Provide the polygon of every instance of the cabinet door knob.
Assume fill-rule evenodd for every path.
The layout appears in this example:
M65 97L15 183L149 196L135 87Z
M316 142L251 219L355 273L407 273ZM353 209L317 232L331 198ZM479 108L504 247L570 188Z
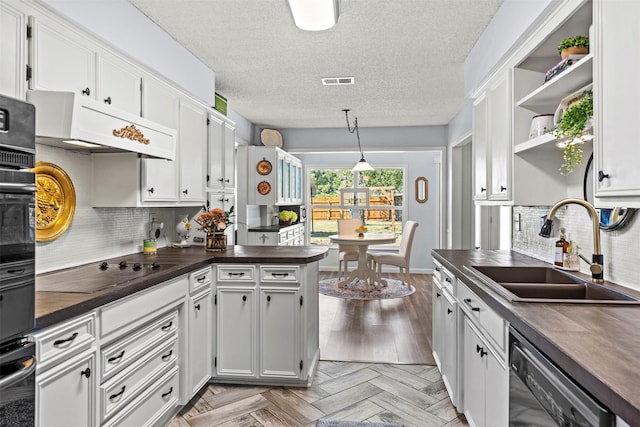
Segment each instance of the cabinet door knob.
M270 302L271 300L271 296L267 296L267 302Z
M230 179L225 179L224 182L229 183L230 183Z
M82 371L81 372L81 376L83 376L87 378L90 378L91 374L91 370L89 367Z
M507 190L507 187L501 185L500 187L500 191L503 192Z
M186 189L181 192L185 195L189 194L188 193L188 189Z
M243 295L242 299L244 303L245 301L246 303L247 298L246 295Z
M83 90L82 89L82 94L87 95L85 96L89 96L91 92L89 87L88 89L88 87Z
M148 192L152 194L154 193L154 187L152 187L148 189Z
M436 296L438 299L441 295L439 292L436 292Z
M110 95L109 97L108 97L105 99L104 100L105 103L110 105L112 102Z
M218 181L222 183L223 181L224 183L224 178L219 178Z
M194 309L199 311L201 307L200 304L198 304L194 306Z
M447 310L447 314L451 314L453 311L452 310L448 308Z
M601 182L605 179L608 179L610 177L609 174L605 174L601 169L599 172L598 170L598 181Z
M486 192L486 188L485 187L481 187L480 190L480 192Z

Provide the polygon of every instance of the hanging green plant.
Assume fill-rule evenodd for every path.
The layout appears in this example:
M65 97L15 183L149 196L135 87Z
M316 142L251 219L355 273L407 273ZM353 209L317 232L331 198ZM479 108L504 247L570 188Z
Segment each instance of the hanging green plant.
M582 156L583 152L582 147L584 143L583 136L585 131L593 116L593 95L591 91L586 91L576 99L562 115L554 131L555 138L567 138L567 144L564 150L563 157L563 162L560 168L561 175L567 175L573 172L576 166L582 164Z

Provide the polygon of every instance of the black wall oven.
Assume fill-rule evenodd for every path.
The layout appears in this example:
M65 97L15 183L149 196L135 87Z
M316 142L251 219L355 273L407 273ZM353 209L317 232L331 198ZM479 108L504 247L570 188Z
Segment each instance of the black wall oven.
M35 344L27 339L33 330L35 322L34 308L35 298L35 197L36 193L35 174L28 169L34 167L35 139L35 112L33 106L22 101L0 95L0 427L24 427L33 426L35 421Z

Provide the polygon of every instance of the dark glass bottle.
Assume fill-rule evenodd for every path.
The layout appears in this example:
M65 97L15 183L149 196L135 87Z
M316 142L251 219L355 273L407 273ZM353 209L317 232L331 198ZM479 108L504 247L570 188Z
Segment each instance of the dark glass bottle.
M569 247L569 243L566 239L566 231L563 227L561 230L560 238L555 244L555 249L554 264L557 266L563 267L563 261L564 253L567 253Z

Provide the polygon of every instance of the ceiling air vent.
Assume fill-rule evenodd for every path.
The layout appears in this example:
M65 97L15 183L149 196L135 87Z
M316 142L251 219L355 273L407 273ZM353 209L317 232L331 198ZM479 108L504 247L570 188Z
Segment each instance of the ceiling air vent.
M323 85L351 85L355 84L355 78L353 77L331 77L329 78L321 78Z

